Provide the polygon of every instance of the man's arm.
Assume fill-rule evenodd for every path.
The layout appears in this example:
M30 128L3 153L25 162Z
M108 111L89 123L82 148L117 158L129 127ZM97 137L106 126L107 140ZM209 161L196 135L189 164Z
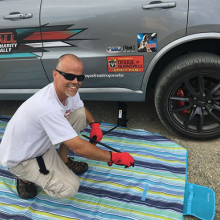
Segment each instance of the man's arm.
M87 124L89 125L94 122L95 122L94 118L90 112L84 107L85 111Z
M78 154L83 157L94 160L106 162L111 162L111 156L110 151L103 150L97 147L89 142L84 140L77 136L77 137L71 139L64 142L63 143L71 149L74 153Z
M109 151L103 150L88 142L78 137L76 137L74 138L64 142L64 144L70 148L73 152L82 156L88 159L90 159L100 161L107 162L110 167L112 164L113 163L117 165L125 165L125 167L135 166L134 165L134 160L132 156L126 152L120 152L114 153Z
M78 137L76 137L72 139L64 142L64 144L70 148L73 152L82 156L88 159L90 159L100 161L107 162L110 167L113 163L117 165L125 165L125 167L135 166L134 165L134 160L132 156L126 152L120 152L114 153L109 151L103 150L95 146L95 143L93 144L82 139ZM85 108L86 119L88 124L91 126L90 137L91 139L95 137L97 141L101 141L103 135L101 130L100 127L100 123L96 122L95 121L91 113Z

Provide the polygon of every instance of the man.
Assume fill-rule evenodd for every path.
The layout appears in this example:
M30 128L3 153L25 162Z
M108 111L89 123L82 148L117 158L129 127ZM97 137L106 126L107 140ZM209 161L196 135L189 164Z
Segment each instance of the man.
M83 64L79 58L71 54L66 54L59 58L56 68L53 72L54 81L50 84L42 89L22 104L9 122L6 128L0 147L0 160L3 166L7 167L10 172L16 176L17 180L17 187L18 195L24 199L29 199L35 197L37 193L35 184L41 187L48 195L58 198L65 198L76 194L79 187L79 178L76 176L88 171L88 164L83 162L79 162L67 157L69 148L75 153L89 159L107 162L110 165L115 164L129 166L134 166L134 159L127 153L115 153L103 150L77 136L77 133L87 127L88 123L91 127L90 138L96 137L99 142L102 138L102 133L100 128L100 124L96 122L91 114L84 106L79 96L78 91L84 78L83 71ZM56 144L60 144L58 155L55 149Z

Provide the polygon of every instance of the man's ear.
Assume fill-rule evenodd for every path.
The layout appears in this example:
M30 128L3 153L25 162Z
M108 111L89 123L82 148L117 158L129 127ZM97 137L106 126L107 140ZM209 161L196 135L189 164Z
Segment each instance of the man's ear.
M57 71L53 70L52 74L53 72L53 79L55 79L57 75Z

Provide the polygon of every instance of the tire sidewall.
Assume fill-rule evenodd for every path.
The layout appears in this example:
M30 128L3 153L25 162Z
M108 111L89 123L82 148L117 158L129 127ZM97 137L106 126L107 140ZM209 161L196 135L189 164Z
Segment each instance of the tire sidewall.
M211 70L215 76L220 77L220 64L217 62L206 61L211 58L213 59L219 58L218 56L214 56L207 54L203 55L201 59L198 59L199 55L194 54L194 56L190 55L179 58L171 63L165 68L157 82L155 90L155 105L157 113L160 119L167 129L172 131L173 133L177 133L182 136L189 138L196 139L211 139L216 138L220 136L220 130L210 133L193 133L186 130L176 124L172 118L169 111L169 98L174 88L182 81L186 78L188 78L195 74L202 74L206 72Z

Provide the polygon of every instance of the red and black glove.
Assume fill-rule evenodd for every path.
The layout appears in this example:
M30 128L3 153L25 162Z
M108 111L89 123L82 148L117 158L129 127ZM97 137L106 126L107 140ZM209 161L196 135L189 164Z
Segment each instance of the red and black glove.
M101 141L103 136L102 132L100 128L100 123L98 122L94 122L90 124L91 129L90 134L90 142L94 144L95 146L96 144L97 143L93 140Z
M111 162L108 162L108 165L111 166L112 164L113 163L117 165L125 165L125 168L127 168L131 166L135 167L134 166L134 160L133 158L129 153L125 152L121 152L113 153L115 152L110 152L111 154Z

